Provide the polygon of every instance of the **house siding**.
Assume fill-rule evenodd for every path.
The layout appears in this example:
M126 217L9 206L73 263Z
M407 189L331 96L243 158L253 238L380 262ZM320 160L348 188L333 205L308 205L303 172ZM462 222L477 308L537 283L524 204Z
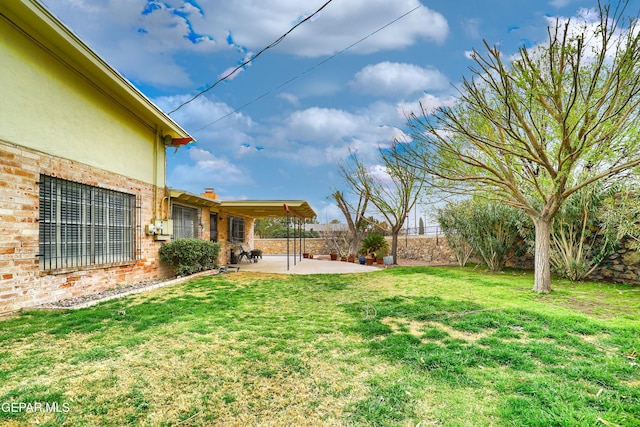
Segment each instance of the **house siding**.
M15 144L130 177L151 184L163 186L165 182L165 157L164 148L158 136L167 130L141 118L139 107L123 99L120 93L106 86L80 60L80 54L70 49L52 45L46 40L37 42L26 34L43 30L33 22L22 22L14 18L22 28L17 28L5 19L0 19L0 57L2 61L0 76L3 100L0 104L0 140Z
M153 201L161 202L165 191L147 183L80 163L0 141L0 214L2 218L0 225L0 313L31 307L64 299L102 291L120 284L127 284L173 276L173 268L160 262L158 252L161 243L154 241L152 237L144 235L144 224L154 217ZM112 265L80 268L54 274L47 274L40 269L38 257L39 249L39 190L38 181L41 173L80 183L132 194L141 202L140 213L135 215L136 221L141 220L139 227L135 227L135 240L139 247L136 261Z

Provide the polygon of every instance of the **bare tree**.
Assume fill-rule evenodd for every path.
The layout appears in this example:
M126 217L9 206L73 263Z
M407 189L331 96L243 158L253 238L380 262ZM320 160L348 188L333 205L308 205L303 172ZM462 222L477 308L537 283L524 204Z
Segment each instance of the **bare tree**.
M357 193L358 200L356 205L349 203L346 199L342 191L336 191L329 196L333 198L346 219L349 232L349 245L348 254L357 254L361 242L366 230L368 222L365 216L369 200L368 194L363 192Z
M407 166L397 152L399 146L395 145L392 149L380 150L381 163L376 170L366 167L354 153L351 157L353 162L350 166L341 165L341 174L351 188L360 193L368 195L370 201L386 220L390 227L392 236L391 253L395 263L397 262L398 242L398 236L404 224L408 214L415 205L425 186L426 182L424 172L419 168Z
M408 121L416 144L405 152L405 161L453 184L458 191L481 194L523 210L535 223L535 292L550 292L550 236L552 220L565 200L573 194L597 181L619 179L640 164L640 136L638 129L640 106L640 30L637 17L624 19L627 0L615 7L599 4L598 22L558 20L548 29L548 42L532 49L521 48L517 56L508 65L497 47L491 47L485 42L487 54L473 53L476 65L472 78L463 80L459 101L454 106L410 115Z

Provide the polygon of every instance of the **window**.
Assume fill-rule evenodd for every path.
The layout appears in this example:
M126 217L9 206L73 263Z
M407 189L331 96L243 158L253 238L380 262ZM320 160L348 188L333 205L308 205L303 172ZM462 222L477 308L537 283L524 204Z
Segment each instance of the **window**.
M73 182L48 176L40 175L40 206L39 221L40 243L40 265L43 270L54 270L106 264L130 261L135 260L134 222L135 196L120 192Z
M244 242L245 238L245 218L231 217L230 215L229 220L228 228L229 236L229 241L235 243Z
M210 241L217 242L218 238L218 217L217 213L210 213Z
M199 210L197 209L174 204L172 208L173 230L174 232L173 239L186 238L200 238L200 229L199 225L200 223Z

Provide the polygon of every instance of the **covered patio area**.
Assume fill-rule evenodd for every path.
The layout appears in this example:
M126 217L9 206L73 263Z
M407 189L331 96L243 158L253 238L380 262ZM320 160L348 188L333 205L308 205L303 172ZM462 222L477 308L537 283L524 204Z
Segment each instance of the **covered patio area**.
M291 254L289 257L289 269L287 269L287 255L265 255L258 262L254 263L243 262L231 265L231 267L239 267L241 272L255 272L266 273L289 274L338 274L361 273L376 271L380 270L379 267L363 265L356 263L345 262L320 259L299 259L298 255Z

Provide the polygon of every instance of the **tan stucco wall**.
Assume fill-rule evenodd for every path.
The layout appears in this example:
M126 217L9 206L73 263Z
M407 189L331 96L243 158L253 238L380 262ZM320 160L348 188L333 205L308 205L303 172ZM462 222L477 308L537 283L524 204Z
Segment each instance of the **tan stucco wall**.
M156 137L156 133L115 101L116 95L111 98L93 86L73 67L64 64L4 20L0 19L0 83L3 99L0 103L0 140L32 149L55 156L75 161L151 184L164 185L165 179L164 147ZM67 62L73 61L68 58L62 58Z

